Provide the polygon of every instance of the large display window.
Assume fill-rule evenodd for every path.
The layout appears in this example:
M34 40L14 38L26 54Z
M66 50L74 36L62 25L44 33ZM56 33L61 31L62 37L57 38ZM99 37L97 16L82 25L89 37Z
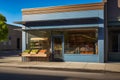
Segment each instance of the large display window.
M39 50L47 50L49 53L50 45L50 33L46 31L29 31L27 32L28 34L28 38L27 43L28 43L27 45L27 49L31 50L31 49L36 51Z
M27 48L28 49L44 49L50 52L51 48L51 36L54 35L63 35L64 37L64 53L67 54L98 54L98 29L69 29L67 30L63 30L47 31L29 31L28 34L28 38L27 43L28 41Z
M63 53L68 54L97 54L98 53L97 40L98 40L97 37L97 29L91 30L88 29L88 30L83 29L85 30L80 29L82 30L70 30L66 31L64 36L65 40L65 47L64 51L66 51Z

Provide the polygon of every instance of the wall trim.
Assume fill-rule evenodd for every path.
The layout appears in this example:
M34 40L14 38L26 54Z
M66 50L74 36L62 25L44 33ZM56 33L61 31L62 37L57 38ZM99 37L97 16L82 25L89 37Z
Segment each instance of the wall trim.
M104 9L104 4L102 1L101 3L97 3L87 4L80 4L76 5L62 6L49 7L43 8L34 8L26 9L22 9L22 14L25 15L38 14L46 14L50 13L63 12L67 12L78 11L91 10L96 10L100 9L98 10Z

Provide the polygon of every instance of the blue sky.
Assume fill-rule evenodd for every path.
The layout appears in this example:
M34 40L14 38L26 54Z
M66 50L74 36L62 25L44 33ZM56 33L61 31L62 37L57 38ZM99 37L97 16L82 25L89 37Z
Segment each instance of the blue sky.
M55 6L68 5L76 4L80 4L93 3L100 2L103 0L0 0L0 13L4 15L7 19L7 23L12 24L13 24L13 22L17 21L21 21L22 20L22 16L21 9L28 8L43 7Z

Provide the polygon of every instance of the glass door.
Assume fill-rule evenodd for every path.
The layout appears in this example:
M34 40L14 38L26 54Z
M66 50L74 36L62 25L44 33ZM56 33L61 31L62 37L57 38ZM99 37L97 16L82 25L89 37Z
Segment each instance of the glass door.
M52 45L53 58L54 61L63 61L63 51L64 53L63 48L63 36L53 36L52 39L52 43L53 47Z

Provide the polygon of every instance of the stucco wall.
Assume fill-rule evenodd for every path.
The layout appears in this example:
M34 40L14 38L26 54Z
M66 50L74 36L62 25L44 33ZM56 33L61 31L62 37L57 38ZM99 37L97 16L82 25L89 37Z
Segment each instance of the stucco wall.
M17 50L17 39L19 38L20 39L20 43L18 44L20 44L20 48L18 49L22 49L22 32L18 30L15 29L21 29L21 27L10 25L8 25L8 29L9 33L8 32L8 37L7 41L1 42L0 45L0 50Z

